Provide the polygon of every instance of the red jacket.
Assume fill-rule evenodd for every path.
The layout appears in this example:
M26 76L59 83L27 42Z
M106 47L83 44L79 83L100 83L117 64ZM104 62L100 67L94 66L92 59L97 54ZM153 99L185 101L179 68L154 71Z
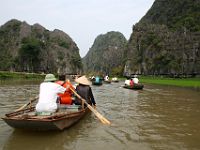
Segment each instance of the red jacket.
M57 81L56 83L61 85L66 88L67 87L68 87L65 92L64 94L58 94L58 95L60 98L60 104L70 104L71 106L72 102L72 96L73 92L69 89L71 88L74 89L73 85L69 82L67 80L64 84L64 81Z

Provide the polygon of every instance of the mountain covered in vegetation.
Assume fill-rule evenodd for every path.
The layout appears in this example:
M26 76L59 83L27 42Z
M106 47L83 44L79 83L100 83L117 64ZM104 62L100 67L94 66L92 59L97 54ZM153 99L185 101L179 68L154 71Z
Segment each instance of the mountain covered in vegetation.
M126 53L126 60L124 72L125 75L136 74L149 74L153 75L158 74L158 75L162 74L171 75L195 75L200 74L200 0L156 0L155 1L151 8L147 13L137 24L133 26L133 30L127 46Z
M54 31L50 31L38 24L30 25L25 22L22 22L14 19L9 21L0 27L0 70L9 71L31 72L40 73L42 72L47 73L49 72L62 74L75 73L82 71L82 64L81 59L79 54L79 50L76 44L67 34L62 31L55 29Z
M125 47L127 43L127 41L123 34L119 32L112 31L105 34L98 35L94 42L92 46L89 50L85 57L82 59L84 68L84 71L88 73L95 73L112 74L112 73L116 74L120 74L123 72L123 68L124 66L122 62L124 61L124 55Z

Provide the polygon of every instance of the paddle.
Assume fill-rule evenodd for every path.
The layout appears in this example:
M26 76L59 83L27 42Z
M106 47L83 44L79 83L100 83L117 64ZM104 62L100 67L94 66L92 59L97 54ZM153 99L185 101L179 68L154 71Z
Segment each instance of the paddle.
M80 99L84 102L87 106L100 120L103 124L107 124L110 125L111 124L110 121L109 121L105 118L98 112L96 112L98 111L94 109L91 105L87 103L85 99L84 99L79 95L77 93L74 89L70 88L71 91Z
M40 97L38 96L36 96L36 97L32 99L27 103L22 106L16 110L14 111L19 111L30 105L32 103Z

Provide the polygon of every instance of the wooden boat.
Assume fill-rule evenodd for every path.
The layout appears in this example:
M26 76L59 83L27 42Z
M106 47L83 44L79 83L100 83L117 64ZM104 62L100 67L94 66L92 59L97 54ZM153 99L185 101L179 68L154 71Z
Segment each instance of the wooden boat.
M112 82L109 80L104 80L104 83L109 84Z
M19 111L13 112L6 114L5 115L2 119L10 126L14 128L24 129L35 130L62 130L70 127L80 120L89 110L88 108L77 108L76 110L68 109L63 110L52 114L53 115L36 115L35 111L35 107L29 107L31 108L24 109Z
M97 76L98 77L96 77L92 80L92 84L95 85L102 85L102 79L101 78Z
M137 90L143 89L144 85L140 83L139 84L135 84L132 86L128 85L124 85L123 87L128 89L132 89Z
M95 85L102 85L102 80L101 82L97 82L93 81L92 84Z
M119 82L118 78L117 77L113 77L115 78L112 78L112 82Z

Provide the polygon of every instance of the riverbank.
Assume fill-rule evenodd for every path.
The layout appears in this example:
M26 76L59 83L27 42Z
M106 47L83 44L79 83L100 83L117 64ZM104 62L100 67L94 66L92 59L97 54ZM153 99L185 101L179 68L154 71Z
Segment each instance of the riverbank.
M177 78L172 78L158 77L154 77L156 76L152 77L142 76L139 78L140 82L145 83L155 84L164 85L170 85L182 87L187 87L196 89L200 89L200 78L185 78L181 79Z
M45 75L45 74L30 73L20 72L12 72L4 71L0 71L0 80L13 79L28 79L33 80L31 79L37 80L44 79Z

